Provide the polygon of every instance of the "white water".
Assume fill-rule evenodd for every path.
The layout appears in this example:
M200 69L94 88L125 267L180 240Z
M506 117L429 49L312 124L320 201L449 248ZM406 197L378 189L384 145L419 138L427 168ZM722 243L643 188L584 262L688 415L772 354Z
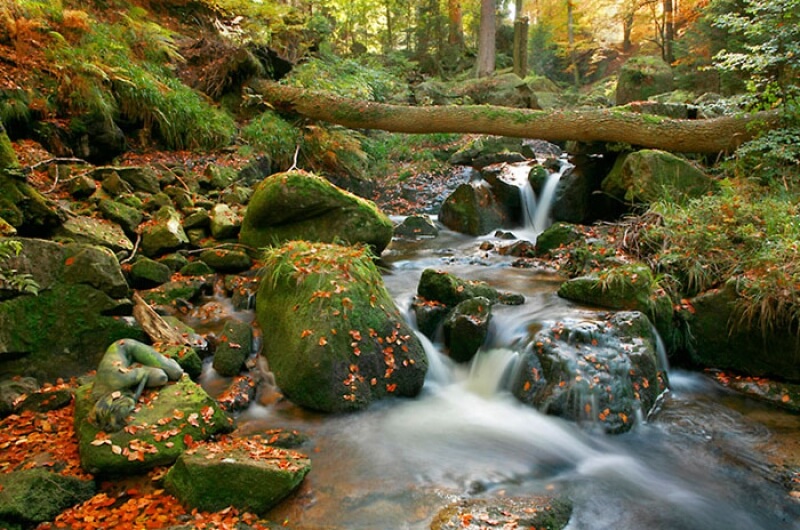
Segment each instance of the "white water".
M511 181L519 188L523 218L523 224L521 236L534 242L537 236L549 227L552 222L551 213L556 190L561 179L567 170L574 166L563 159L558 171L549 174L541 191L541 197L537 197L528 178L532 165L527 163L510 165L509 170Z

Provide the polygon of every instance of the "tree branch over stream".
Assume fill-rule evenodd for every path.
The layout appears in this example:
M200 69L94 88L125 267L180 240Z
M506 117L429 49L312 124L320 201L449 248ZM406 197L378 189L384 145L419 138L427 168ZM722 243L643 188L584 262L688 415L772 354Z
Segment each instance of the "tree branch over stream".
M764 111L710 119L678 120L615 109L583 110L534 110L484 105L458 106L409 106L385 104L338 97L330 93L280 85L273 82L257 81L251 85L268 103L278 110L296 113L314 119L358 129L379 129L392 132L409 133L475 133L556 141L574 140L584 142L617 142L675 152L716 153L732 151L761 131L777 128L782 124L779 111Z

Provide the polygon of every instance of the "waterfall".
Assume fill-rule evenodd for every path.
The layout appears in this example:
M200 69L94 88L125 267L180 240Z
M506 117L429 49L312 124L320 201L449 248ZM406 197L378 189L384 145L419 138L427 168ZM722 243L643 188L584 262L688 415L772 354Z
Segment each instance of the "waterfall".
M551 222L550 215L556 191L561 178L567 170L575 166L564 160L562 160L558 171L549 174L541 191L541 197L537 198L529 179L529 175L532 165L528 164L522 164L510 166L510 174L511 180L519 189L520 193L521 207L523 215L523 231L526 237L535 241L536 236L548 228Z

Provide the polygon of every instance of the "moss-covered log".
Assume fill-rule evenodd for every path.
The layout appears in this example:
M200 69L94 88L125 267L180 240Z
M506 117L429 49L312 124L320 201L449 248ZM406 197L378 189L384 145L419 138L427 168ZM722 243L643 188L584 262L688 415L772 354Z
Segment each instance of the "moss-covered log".
M353 128L382 130L406 133L479 133L503 136L541 139L550 141L617 142L675 152L713 153L732 150L761 130L774 128L780 125L780 113L771 111L710 119L678 120L614 109L541 111L485 105L477 106L433 106L417 107L385 104L342 98L325 92L313 91L262 81L254 84L254 88L273 106L285 111L295 112L304 116Z

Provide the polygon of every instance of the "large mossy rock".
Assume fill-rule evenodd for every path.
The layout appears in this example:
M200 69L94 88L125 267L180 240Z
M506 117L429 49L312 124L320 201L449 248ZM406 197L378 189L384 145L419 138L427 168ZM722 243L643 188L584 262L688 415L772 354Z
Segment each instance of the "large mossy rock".
M171 206L165 204L153 217L152 222L145 226L142 232L141 248L143 253L149 257L156 257L177 250L188 244L189 240L181 224L182 220L180 214Z
M59 474L40 468L36 468L0 474L0 529L33 528L38 524L53 520L60 513L70 507L85 501L92 497L96 491L94 481Z
M638 312L619 312L605 321L571 320L546 323L530 340L531 347L522 356L512 384L512 393L521 401L549 414L591 425L596 424L609 433L625 432L631 428L639 411L646 416L654 407L659 396L666 388L666 375L659 359L657 338L647 317Z
M374 203L361 198L337 187L321 177L301 171L291 171L272 175L261 182L253 194L242 221L240 242L255 247L279 246L285 242L293 240L303 240L330 243L340 240L350 244L367 243L379 255L392 240L393 226L389 218L379 211Z
M61 244L45 240L20 238L22 249L19 255L6 264L0 264L32 276L40 288L38 295L22 294L3 290L0 300L0 373L8 373L32 375L48 380L82 374L96 367L108 345L121 338L144 339L144 333L133 320L119 315L130 315L132 308L130 301L119 297L127 296L128 288L116 257L108 249L84 244Z
M166 489L190 507L208 511L218 511L230 506L242 511L264 514L298 487L311 467L310 461L306 456L291 450L266 445L266 441L257 437L249 439L235 439L220 443L203 444L182 454L164 478Z
M748 376L772 377L796 383L800 382L800 343L795 329L783 328L762 331L756 322L742 321L740 317L744 301L737 295L735 285L730 284L705 292L689 300L694 311L688 322L691 335L691 361L704 367L732 370Z
M651 96L673 91L673 74L670 66L659 57L649 56L641 56L629 59L622 67L619 74L616 91L616 105L623 105L633 101L647 100Z
M266 338L263 349L280 390L292 401L304 407L325 412L333 412L363 409L373 401L388 396L416 396L422 388L428 363L424 350L413 331L405 322L384 286L383 280L365 247L344 247L326 243L290 242L281 247L268 251L264 261L264 271L256 302L257 319Z
M417 294L424 299L436 301L448 306L454 306L466 300L478 297L485 297L492 303L497 302L501 297L501 293L496 289L485 282L473 280L466 280L445 271L430 268L424 270L420 278L417 289Z
M493 192L491 186L485 181L474 182L462 184L451 194L443 202L439 216L439 221L450 229L458 232L476 236L485 234L491 231L506 225L509 220L501 202L497 198Z
M605 193L626 203L648 203L664 197L679 202L708 193L714 189L714 181L687 160L667 152L651 149L646 149L619 157L608 175L602 182L602 189Z
M176 382L145 393L131 416L125 429L109 434L102 431L87 419L95 402L91 397L92 385L88 384L79 388L76 393L74 420L82 467L88 472L95 474L133 474L142 473L153 467L172 464L185 450L196 442L206 440L217 434L229 432L232 426L231 420L200 386L185 375Z
M618 310L638 311L647 315L663 337L672 336L672 323L673 309L671 299L654 281L652 273L646 265L635 264L610 269L604 272L573 278L561 284L557 292L560 297L590 306Z
M134 250L134 245L119 225L110 221L87 216L74 216L67 219L55 232L55 236L62 240L101 246L106 247L115 252L130 252Z

